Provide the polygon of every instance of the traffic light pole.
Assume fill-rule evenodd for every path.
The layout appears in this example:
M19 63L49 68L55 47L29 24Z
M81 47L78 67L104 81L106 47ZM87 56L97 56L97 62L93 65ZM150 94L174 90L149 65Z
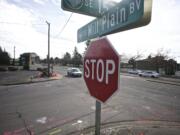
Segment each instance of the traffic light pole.
M100 135L100 131L101 119L101 102L97 100L96 101L96 108L95 121L95 135Z

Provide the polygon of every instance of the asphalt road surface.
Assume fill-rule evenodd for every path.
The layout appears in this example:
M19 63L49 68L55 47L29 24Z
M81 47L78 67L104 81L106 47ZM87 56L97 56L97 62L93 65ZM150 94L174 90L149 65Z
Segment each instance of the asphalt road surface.
M5 135L37 135L46 134L50 135L61 134L68 134L76 131L80 131L87 127L94 125L95 99L90 96L84 82L83 78L74 78L66 77L66 68L55 68L64 76L61 80L31 84L11 86L0 86L0 134ZM180 122L180 86L168 84L147 81L147 79L133 76L120 75L120 90L104 105L102 105L102 123L118 122L145 121Z

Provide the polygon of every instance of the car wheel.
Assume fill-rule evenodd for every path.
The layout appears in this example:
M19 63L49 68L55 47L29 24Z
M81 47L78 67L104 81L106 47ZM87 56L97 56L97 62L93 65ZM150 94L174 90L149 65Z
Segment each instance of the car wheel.
M155 78L155 76L151 76L151 78Z

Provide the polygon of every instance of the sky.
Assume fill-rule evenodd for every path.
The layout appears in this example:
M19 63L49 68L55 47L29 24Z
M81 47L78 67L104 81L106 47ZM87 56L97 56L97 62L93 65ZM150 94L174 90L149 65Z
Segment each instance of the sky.
M47 56L48 48L48 39L47 41L48 26L45 21L51 22L50 55L52 57L61 57L67 52L72 54L75 46L76 46L79 52L83 54L85 47L85 42L81 43L77 43L77 30L88 23L95 18L86 15L82 15L75 13L68 12L61 9L61 0L0 0L0 46L8 52L13 58L14 46L16 47L16 59L21 54L25 52L34 52L38 54L40 58L44 58ZM176 59L180 64L180 26L179 28L180 20L180 0L153 0L152 16L150 24L146 26L130 30L109 35L107 37L120 55L124 55L130 57L139 53L143 54L144 57L146 57L150 54L156 54L162 47L164 51L168 51L170 57ZM70 20L67 24L65 28L64 27L66 23L70 16L71 16Z

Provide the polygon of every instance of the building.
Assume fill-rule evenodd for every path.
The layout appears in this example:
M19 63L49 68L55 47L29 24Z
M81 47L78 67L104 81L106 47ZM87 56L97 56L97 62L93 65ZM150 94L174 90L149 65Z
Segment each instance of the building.
M23 66L23 69L29 70L35 68L37 64L41 63L40 62L40 59L38 55L35 53L24 53L20 55L20 66Z
M146 59L136 61L136 68L142 70L151 70L159 72L161 74L170 75L174 75L177 70L178 72L178 65L176 61L172 59L166 60L165 60L163 56L157 56L155 57L149 57Z

